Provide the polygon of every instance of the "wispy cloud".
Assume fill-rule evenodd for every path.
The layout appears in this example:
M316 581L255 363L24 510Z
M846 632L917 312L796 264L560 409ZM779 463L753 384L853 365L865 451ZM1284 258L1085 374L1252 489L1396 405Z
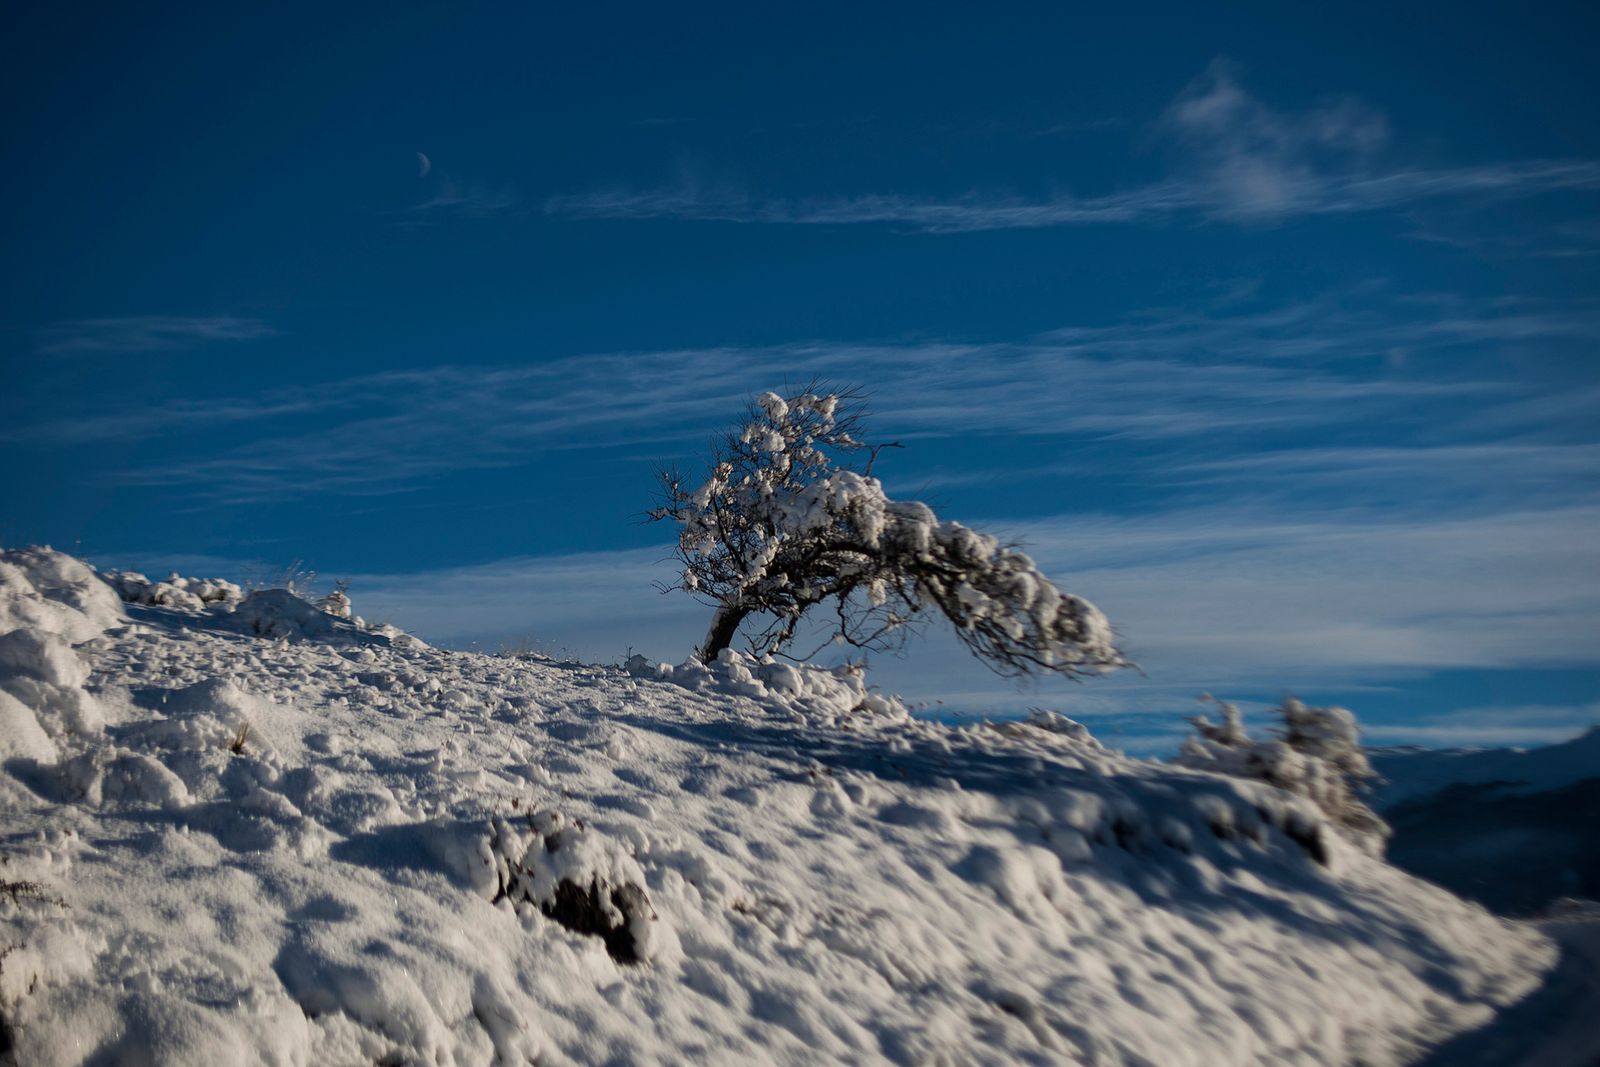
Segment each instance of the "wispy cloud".
M496 189L477 184L461 183L448 177L440 178L437 190L432 196L395 213L401 221L408 225L423 225L448 219L467 220L478 220L507 215L519 211L522 205L520 197L511 189Z
M1186 88L1153 126L1150 138L1167 149L1172 165L1166 179L1125 190L1094 195L1058 194L1038 199L973 190L950 198L881 193L827 198L784 199L681 181L674 186L645 190L615 188L550 197L543 206L549 214L585 218L637 219L657 218L796 225L892 224L928 233L944 233L1161 221L1185 216L1234 222L1269 223L1297 216L1365 212L1423 200L1470 201L1600 189L1600 161L1537 159L1448 166L1418 166L1394 161L1387 122L1379 113L1350 98L1325 102L1297 115L1278 111L1243 90L1232 65L1218 61Z
M1577 579L1600 568L1600 507L1561 508L1469 516L1437 516L1422 510L1308 511L1293 517L1221 507L1171 510L1138 517L1065 514L1025 522L962 515L976 525L1022 535L1045 571L1105 609L1145 672L1118 674L1080 686L1053 683L1018 690L999 683L938 628L910 646L907 658L880 657L871 678L884 689L958 713L1001 714L1043 703L1094 722L1139 724L1136 734L1177 730L1199 693L1351 692L1374 682L1448 669L1527 669L1600 665L1600 648L1589 637L1589 622L1600 609L1600 588ZM356 608L442 642L497 647L505 640L535 639L598 662L617 661L627 649L676 663L702 635L708 612L685 595L658 595L652 584L671 572L661 547L552 557L521 557L420 573L353 575ZM1368 735L1384 741L1515 743L1568 738L1597 716L1593 707L1470 710L1405 728L1374 725Z
M1600 307L1586 302L1553 305L1509 297L1486 304L1467 301L1452 294L1421 294L1384 301L1376 286L1359 286L1258 310L1241 309L1224 305L1223 309L1153 308L1111 325L1066 327L1043 335L1052 342L1107 354L1181 356L1201 356L1225 352L1237 358L1268 362L1373 360L1402 361L1404 356L1491 344L1600 339Z
M1069 516L1010 525L1046 569L1097 601L1121 621L1130 649L1150 663L1181 664L1192 676L1253 675L1257 683L1276 674L1287 687L1311 677L1324 682L1340 670L1496 668L1600 663L1586 618L1600 610L1600 588L1584 577L1600 572L1600 506L1589 504L1479 513L1439 512L1431 507L1323 510L1308 506L1284 515L1228 507L1164 512L1150 517Z
M1600 443L1489 440L1472 443L1294 447L1289 444L1243 454L1161 455L1142 470L1146 485L1165 487L1181 486L1190 497L1247 494L1256 501L1281 500L1333 493L1354 505L1399 498L1415 503L1446 498L1460 505L1481 505L1487 500L1515 499L1523 503L1600 499ZM959 487L1058 483L1103 473L1104 461L1094 456L1071 456L1051 462L885 475L888 487L900 495L920 495Z
M1414 239L1453 247L1479 257L1510 259L1573 259L1600 255L1600 220L1590 219L1545 223L1534 220L1520 220L1516 229L1499 232L1478 233L1444 229L1437 226L1420 227L1409 235Z
M417 485L442 472L519 464L544 450L648 447L670 453L703 440L735 413L749 394L783 379L870 379L884 412L883 429L894 436L1000 433L1161 441L1341 421L1355 409L1401 419L1426 404L1494 388L1484 383L1363 379L1319 370L1234 363L1198 365L1175 360L1095 358L1062 345L803 346L753 350L707 350L587 357L522 368L448 366L407 374L386 374L215 401L186 401L150 411L102 414L14 428L0 437L45 444L133 439L231 425L257 438L233 452L126 475L137 484L192 486L242 500L321 492L388 492ZM315 413L325 416L288 434L272 432L274 421Z
M1508 436L1584 420L1600 408L1600 396L1568 390L1557 399L1497 377L1421 373L1394 354L1466 351L1512 339L1554 342L1600 335L1582 309L1510 305L1473 312L1444 299L1360 305L1329 298L1264 310L1147 313L1112 325L1064 329L1021 343L822 344L591 355L525 366L442 366L281 388L249 396L167 397L161 405L54 413L49 420L16 419L0 431L0 439L38 447L133 441L228 430L228 447L166 466L129 471L124 477L136 484L189 487L230 500L263 500L327 492L373 494L415 488L451 471L518 465L540 454L578 448L670 455L691 450L727 421L752 391L813 378L872 383L884 436L898 438L981 434L1145 442L1147 451L1202 441L1170 474L1196 484L1293 470L1324 478L1376 464L1465 467L1492 458L1503 472L1568 454L1511 450ZM1314 456L1303 452L1232 464L1214 445L1231 437L1382 424L1394 430L1464 404L1481 423L1476 439L1433 441L1434 446L1503 444L1499 451Z
M207 343L251 341L276 335L277 331L261 319L227 315L198 317L184 316L149 315L71 320L50 324L38 331L38 353L59 355L96 354L120 354L189 348Z
M280 392L252 397L225 398L220 401L180 398L161 408L134 408L125 412L96 414L55 421L0 434L0 440L49 445L76 445L118 441L136 441L178 432L203 430L210 427L241 423L254 423L333 410L348 403L342 398L312 396L295 392L294 396Z
M949 233L1135 221L1158 214L1171 214L1194 205L1186 190L1175 184L1125 194L1084 198L1058 196L1044 201L972 192L949 201L887 194L796 200L761 199L740 193L720 194L684 186L638 191L618 188L587 193L552 196L544 202L548 214L585 218L633 219L672 218L691 220L805 225L896 224L931 233Z
M567 648L596 662L617 661L629 646L664 657L682 654L700 635L706 612L688 597L659 595L654 583L671 580L672 570L666 548L654 548L540 557L511 557L477 565L439 569L415 574L359 574L347 576L361 612L368 618L385 619L456 646L478 644L493 649L506 642L531 641ZM617 626L623 616L629 620L627 628Z
M1326 175L1359 172L1389 139L1385 118L1352 99L1326 102L1296 116L1277 112L1243 90L1230 63L1218 59L1183 91L1157 123L1157 131L1172 148L1178 170L1201 203L1217 214L1241 218L1272 217L1322 208L1329 202Z
M1273 479L1289 483L1298 491L1337 484L1345 494L1369 486L1401 483L1413 497L1428 491L1460 492L1463 481L1484 486L1515 479L1519 494L1527 500L1544 488L1554 488L1566 497L1600 473L1600 444L1497 440L1464 444L1393 446L1351 446L1281 449L1181 463L1173 469L1187 479L1216 484L1248 480L1258 486Z
M548 214L591 219L677 218L686 220L805 225L893 224L934 234L1157 221L1190 214L1222 220L1272 222L1298 215L1361 213L1420 199L1472 196L1525 197L1553 191L1600 189L1600 163L1554 160L1441 169L1408 170L1368 176L1275 172L1265 169L1211 175L1208 186L1173 180L1123 193L1086 197L1059 195L1043 199L973 192L949 200L887 194L796 200L761 199L742 193L718 197L695 188L675 187L642 191L615 189L547 197L545 209Z

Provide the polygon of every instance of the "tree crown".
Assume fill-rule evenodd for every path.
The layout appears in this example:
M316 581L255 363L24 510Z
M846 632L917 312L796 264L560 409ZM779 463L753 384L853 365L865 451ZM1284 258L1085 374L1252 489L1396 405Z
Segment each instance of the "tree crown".
M800 621L813 607L832 605L831 639L866 650L895 646L923 617L941 616L952 624L958 637L999 674L1096 674L1125 664L1105 618L1090 602L1058 590L1022 551L958 523L940 520L925 503L891 500L871 470L882 447L860 440L865 410L858 394L812 390L785 397L770 391L756 398L741 426L715 443L709 478L692 489L675 470L661 474L662 499L650 517L679 523L677 558L683 567L676 585L714 604L718 611L701 653L709 658L728 646L743 620L761 616L766 626L752 637L752 651L782 655L794 639Z

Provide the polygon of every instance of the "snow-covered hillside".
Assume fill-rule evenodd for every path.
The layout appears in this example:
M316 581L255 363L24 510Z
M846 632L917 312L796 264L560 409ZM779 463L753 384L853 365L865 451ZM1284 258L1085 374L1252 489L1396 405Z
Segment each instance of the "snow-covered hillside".
M1555 956L1549 942L1346 845L1311 808L1268 787L1124 757L1104 750L1068 719L962 728L917 721L855 677L729 657L711 666L596 666L445 652L280 595L155 597L119 581L129 605L82 563L45 550L5 552L0 569L0 1007L8 1056L22 1064L880 1063L1312 1064L1402 1062L1533 989Z

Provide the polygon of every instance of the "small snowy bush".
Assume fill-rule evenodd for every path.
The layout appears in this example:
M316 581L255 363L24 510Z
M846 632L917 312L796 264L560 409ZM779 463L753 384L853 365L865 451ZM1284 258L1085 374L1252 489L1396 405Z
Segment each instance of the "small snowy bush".
M125 602L138 604L173 607L196 611L213 606L229 607L238 603L245 595L238 585L225 580L184 577L173 571L165 580L153 581L139 572L111 570L104 573L103 578Z
M744 621L761 617L767 624L750 639L753 654L778 655L790 645L803 618L814 608L832 605L831 639L864 650L897 645L921 618L942 617L953 625L956 635L995 671L1007 675L1099 673L1124 665L1106 618L1090 602L1058 590L1028 556L991 536L939 518L922 502L890 500L871 468L881 447L858 441L863 413L850 394L807 392L787 397L767 391L750 407L745 423L714 446L709 479L693 487L672 471L662 472L662 502L649 514L678 523L681 576L675 585L715 606L713 621L699 654L708 663L729 647Z
M326 613L337 618L346 619L352 619L352 605L348 592L348 582L341 580L334 589L321 599L318 603L319 608Z
M1217 701L1221 722L1216 724L1203 714L1189 719L1196 733L1187 740L1175 762L1182 766L1263 781L1314 802L1347 837L1377 855L1390 833L1387 825L1360 798L1361 790L1376 776L1360 745L1358 724L1352 712L1340 707L1314 707L1288 696L1274 711L1283 722L1271 740L1254 740L1244 730L1242 715L1235 704Z

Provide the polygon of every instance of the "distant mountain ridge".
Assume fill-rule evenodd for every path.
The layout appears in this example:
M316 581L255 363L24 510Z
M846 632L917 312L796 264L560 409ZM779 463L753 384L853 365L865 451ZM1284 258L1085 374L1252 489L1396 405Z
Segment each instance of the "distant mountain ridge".
M1439 750L1381 749L1369 752L1373 765L1385 781L1372 795L1373 803L1395 829L1387 856L1394 864L1510 916L1536 914L1561 897L1600 899L1600 727L1595 727L1571 741L1534 749Z
M1373 791L1372 802L1382 810L1456 784L1506 783L1506 790L1522 793L1552 789L1600 776L1600 725L1595 725L1581 735L1566 742L1530 749L1508 748L1478 749L1429 749L1406 747L1368 749L1369 757L1386 782Z

